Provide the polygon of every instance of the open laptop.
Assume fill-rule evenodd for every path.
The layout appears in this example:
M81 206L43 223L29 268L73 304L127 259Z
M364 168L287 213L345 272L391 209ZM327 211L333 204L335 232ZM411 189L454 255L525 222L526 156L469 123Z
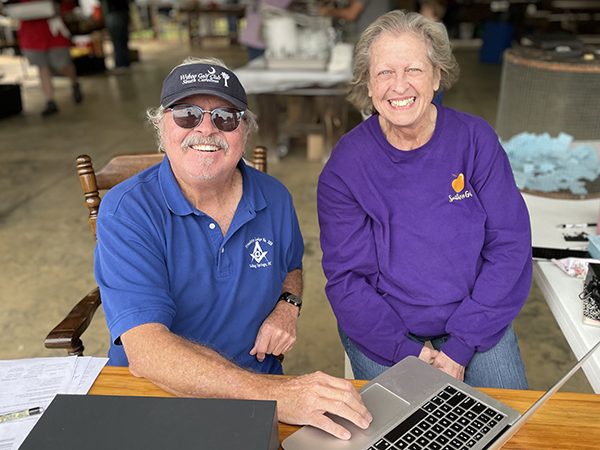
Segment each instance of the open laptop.
M373 421L367 430L363 430L344 419L331 415L332 419L346 428L353 434L349 441L340 440L319 429L309 426L304 427L283 441L282 445L285 450L339 449L348 450L495 450L500 449L531 417L584 363L600 345L600 341L528 410L522 416L511 408L415 357L407 357L367 384L359 391L366 406L373 416Z

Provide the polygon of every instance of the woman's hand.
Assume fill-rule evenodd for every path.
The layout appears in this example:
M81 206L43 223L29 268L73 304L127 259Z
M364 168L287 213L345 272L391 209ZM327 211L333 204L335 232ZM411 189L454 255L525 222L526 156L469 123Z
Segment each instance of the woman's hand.
M452 376L460 381L464 381L464 377L465 367L457 363L450 358L442 352L439 352L433 361L432 365Z
M424 346L421 351L419 357L422 360L429 364L431 364L434 359L438 356L439 352L436 350Z

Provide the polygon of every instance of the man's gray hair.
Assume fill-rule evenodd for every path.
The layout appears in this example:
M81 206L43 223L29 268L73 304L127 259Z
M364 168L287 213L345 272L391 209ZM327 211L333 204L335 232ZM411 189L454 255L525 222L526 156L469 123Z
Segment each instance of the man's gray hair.
M411 33L422 40L427 45L427 54L434 68L439 68L441 73L440 90L448 90L458 78L459 74L458 64L452 52L447 33L442 24L433 21L418 13L395 10L381 16L363 32L356 47L354 61L354 73L348 93L348 100L362 112L369 114L377 113L368 94L369 73L371 53L374 44L382 33L391 33L397 37L405 33Z
M149 122L157 132L158 151L165 151L162 134L164 130L164 125L165 109L162 105L156 108L151 108L146 111L146 115ZM256 115L249 110L246 110L243 117L242 124L245 140L250 133L254 132L258 129L258 125ZM201 58L193 57L188 57L177 67L194 64L200 64L217 65L222 67L228 69L226 65L222 60L212 57Z

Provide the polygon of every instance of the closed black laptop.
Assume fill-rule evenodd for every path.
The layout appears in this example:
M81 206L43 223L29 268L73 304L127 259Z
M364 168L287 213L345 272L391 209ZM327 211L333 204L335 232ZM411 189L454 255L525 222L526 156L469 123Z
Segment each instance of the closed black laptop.
M139 450L191 449L227 449L274 450L279 448L278 424L275 401L181 398L137 397L81 395L58 395L46 410L22 445L19 450L56 450L75 449L98 450L116 449Z

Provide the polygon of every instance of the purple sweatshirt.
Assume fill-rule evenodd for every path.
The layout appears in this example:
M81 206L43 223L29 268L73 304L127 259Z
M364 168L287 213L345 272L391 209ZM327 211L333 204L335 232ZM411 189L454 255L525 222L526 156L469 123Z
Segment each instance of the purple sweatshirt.
M532 272L530 225L527 209L515 182L507 157L490 125L480 118L439 106L434 136L423 146L411 151L400 151L387 142L378 122L378 116L373 116L345 135L339 142L319 178L318 205L324 271L328 280L326 292L340 326L363 353L380 364L391 365L410 355L418 356L423 346L408 339L407 333L428 337L451 336L441 350L455 361L466 367L475 352L486 351L498 342L523 305L530 289Z

